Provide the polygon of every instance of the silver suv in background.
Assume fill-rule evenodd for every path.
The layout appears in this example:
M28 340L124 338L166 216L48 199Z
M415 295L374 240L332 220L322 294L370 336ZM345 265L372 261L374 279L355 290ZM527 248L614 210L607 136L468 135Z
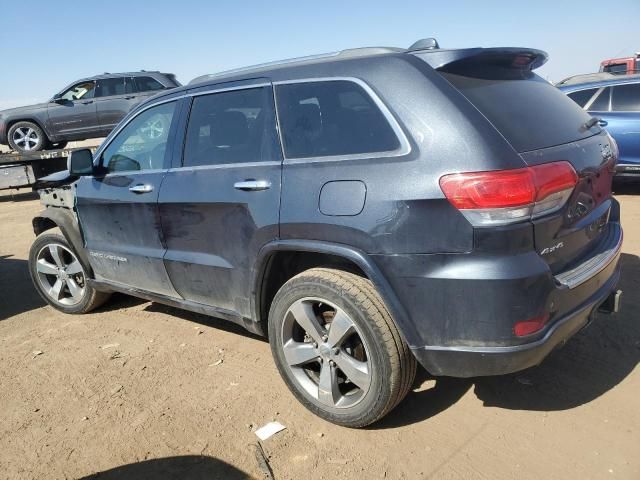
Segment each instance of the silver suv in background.
M17 152L37 151L52 148L64 148L67 142L73 140L82 140L106 136L132 108L155 93L180 86L174 74L144 71L140 72L105 74L79 80L69 85L55 95L46 103L0 111L0 144L8 145Z

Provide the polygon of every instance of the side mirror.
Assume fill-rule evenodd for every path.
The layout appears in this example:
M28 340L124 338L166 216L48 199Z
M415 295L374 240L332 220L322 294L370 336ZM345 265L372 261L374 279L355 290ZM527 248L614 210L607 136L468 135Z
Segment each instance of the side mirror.
M94 174L93 159L93 155L90 149L79 149L71 152L68 159L67 167L71 175L76 176L88 176Z
M50 102L53 103L63 104L66 100L62 98L62 95L58 93L59 94L54 95Z

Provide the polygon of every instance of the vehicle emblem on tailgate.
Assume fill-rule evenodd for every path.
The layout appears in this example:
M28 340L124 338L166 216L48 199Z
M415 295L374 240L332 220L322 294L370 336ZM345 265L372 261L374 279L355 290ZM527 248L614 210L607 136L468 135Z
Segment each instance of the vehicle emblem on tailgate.
M560 242L555 245L548 247L544 248L540 253L540 255L546 255L552 253L557 250L564 247L564 242Z

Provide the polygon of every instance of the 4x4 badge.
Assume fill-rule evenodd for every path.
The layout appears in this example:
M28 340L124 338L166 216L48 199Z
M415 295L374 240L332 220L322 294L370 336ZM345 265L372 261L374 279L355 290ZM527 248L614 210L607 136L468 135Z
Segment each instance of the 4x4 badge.
M557 250L564 247L564 246L563 242L560 242L555 245L548 247L544 248L540 253L540 255L546 255L552 253Z

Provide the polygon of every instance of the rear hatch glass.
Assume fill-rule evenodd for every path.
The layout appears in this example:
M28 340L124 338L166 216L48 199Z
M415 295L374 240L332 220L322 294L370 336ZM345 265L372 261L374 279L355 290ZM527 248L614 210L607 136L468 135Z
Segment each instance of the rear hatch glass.
M530 71L513 70L500 68L493 68L478 72L453 73L440 71L440 73L480 111L519 153L567 143L586 138L599 132L599 128L586 129L582 126L590 120L590 116L554 86Z

